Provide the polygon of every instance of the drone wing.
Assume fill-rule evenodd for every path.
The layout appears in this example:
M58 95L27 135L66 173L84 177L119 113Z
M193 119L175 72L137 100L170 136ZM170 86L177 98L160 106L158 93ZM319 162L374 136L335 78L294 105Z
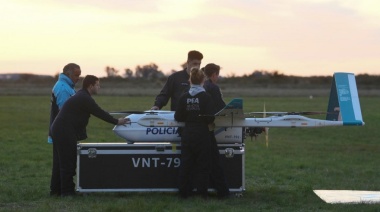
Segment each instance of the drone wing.
M250 115L269 115L276 116L293 115L317 115L326 114L329 112L315 111L302 111L300 112L250 112L245 114ZM336 112L335 112L333 113L338 113Z
M226 107L216 114L215 121L216 126L235 127L316 127L339 126L363 126L364 122L362 116L356 84L354 73L335 73L333 77L333 83L331 89L329 102L327 112L263 112L262 114L273 115L269 117L259 118L244 118L241 99L233 99ZM314 119L303 116L304 115L315 115L317 114L327 114L325 120L321 119ZM262 113L251 113L254 114L260 114Z

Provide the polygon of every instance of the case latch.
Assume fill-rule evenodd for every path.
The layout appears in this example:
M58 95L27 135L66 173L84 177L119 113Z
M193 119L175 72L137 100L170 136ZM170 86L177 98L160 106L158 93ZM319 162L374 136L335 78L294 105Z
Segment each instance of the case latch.
M234 156L234 149L232 148L226 148L225 151L225 157L228 158L233 158Z
M158 152L164 152L165 150L165 146L163 145L157 145L156 147L155 145L155 150Z
M96 148L89 148L88 151L88 158L96 158L97 154L97 152Z

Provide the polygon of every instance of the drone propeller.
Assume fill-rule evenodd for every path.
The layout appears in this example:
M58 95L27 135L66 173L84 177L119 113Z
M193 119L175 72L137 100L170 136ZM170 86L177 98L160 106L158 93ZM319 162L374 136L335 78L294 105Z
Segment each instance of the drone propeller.
M254 136L256 140L258 136L260 133L265 132L266 147L268 147L269 143L269 128L267 127L250 127L252 128L248 128L247 131L252 141L252 139ZM257 113L263 115L263 118L266 118L266 113L267 115L266 109L265 102L264 105L263 112Z
M114 115L118 115L133 114L143 114L146 112L142 111L112 111L110 112L109 113L109 114Z
M174 111L162 110L146 110L148 111L144 111L143 113L148 114L169 114L174 113Z
M167 114L174 113L173 111L159 110L148 110L146 111L114 111L108 112L112 115L121 115L138 114L146 114L150 115L159 114Z
M246 129L246 133L251 137L251 142L252 140L252 138L255 137L255 141L259 135L264 132L265 132L266 142L267 147L268 145L268 139L269 135L268 134L269 128L267 127L250 127ZM264 112L256 113L259 114L263 114L263 118L267 117L266 116L266 112L265 103L264 104Z
M264 130L265 128L265 134L266 142L266 146L268 149L269 141L269 127L265 127ZM264 109L263 118L266 118L266 112L265 101L264 103Z

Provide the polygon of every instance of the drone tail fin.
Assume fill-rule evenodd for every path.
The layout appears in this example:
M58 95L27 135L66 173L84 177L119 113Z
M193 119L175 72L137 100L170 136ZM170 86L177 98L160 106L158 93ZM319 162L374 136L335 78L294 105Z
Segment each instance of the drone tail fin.
M233 115L236 118L244 118L243 107L243 100L240 98L236 98L230 101L224 108L215 114L217 116L229 116Z
M330 93L329 104L328 104L326 120L339 121L343 121L343 125L347 125L360 126L364 125L360 105L356 82L354 74L350 73L344 73L340 72L338 73L334 73L333 80Z
M243 100L240 98L236 98L232 100L225 106L225 108L230 109L243 109Z

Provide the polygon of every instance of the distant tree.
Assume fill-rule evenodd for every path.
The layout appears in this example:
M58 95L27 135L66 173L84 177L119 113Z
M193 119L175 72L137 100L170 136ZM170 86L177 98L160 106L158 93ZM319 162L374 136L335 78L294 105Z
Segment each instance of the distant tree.
M153 63L150 63L150 64L142 66L137 66L135 72L136 79L137 78L143 78L149 80L155 79L159 79L165 77L165 76L162 71L159 70L157 65Z
M132 78L133 78L133 71L131 69L127 68L125 70L125 77L129 79Z
M274 71L272 76L275 78L281 78L285 76L285 75L276 70L277 71Z
M228 78L236 78L236 74L234 73L230 73L232 74L228 74L227 77Z
M252 74L247 77L249 77L260 78L266 75L265 72L265 71L254 70L256 71L252 72Z
M246 77L253 78L280 78L285 76L285 75L277 71L273 71L269 72L271 71L261 70L256 70L254 71L249 75Z
M119 71L112 67L107 66L105 70L108 78L120 76L118 74Z

